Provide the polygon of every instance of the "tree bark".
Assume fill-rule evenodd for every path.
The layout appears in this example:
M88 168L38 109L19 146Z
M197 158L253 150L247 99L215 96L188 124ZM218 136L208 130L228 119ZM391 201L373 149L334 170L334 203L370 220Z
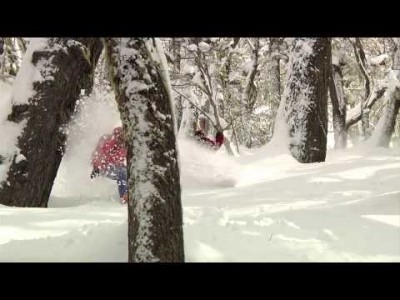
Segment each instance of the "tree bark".
M211 93L211 98L213 94L213 86L208 66L208 62L206 60L205 54L200 50L199 43L202 42L202 38L194 38L190 40L193 44L197 45L196 56L195 61L199 71L201 72L204 86L207 91L202 90L206 93L207 97L203 104L201 106L201 110L209 115L210 111L211 105L210 101L213 101L213 99L210 100L210 94L207 92L210 91ZM210 125L211 125L209 120L203 116L204 121L202 125L202 129L207 136L210 130Z
M181 63L181 56L180 52L181 48L181 42L180 38L172 38L172 51L174 58L173 62L173 66L174 72L178 78L180 77ZM181 124L183 112L183 102L182 98L179 94L175 99L175 113L177 120L177 128L179 129Z
M366 57L362 45L360 38L355 38L354 41L350 40L353 46L356 59L360 69L365 81L365 93L363 98L360 103L361 121L361 134L364 139L366 139L370 136L369 129L369 110L367 107L367 105L371 96L371 78L367 70L366 65Z
M355 124L361 120L361 112L359 106L355 107L348 111L346 118L346 129L348 130L351 126ZM374 91L366 104L366 109L371 109L374 104L382 97L387 89L387 86L383 86Z
M184 257L180 178L178 164L178 156L176 147L175 124L166 63L163 63L163 53L160 45L156 39L134 38L105 39L105 43L118 105L123 125L128 152L127 160L128 164L129 206L129 262L184 262Z
M226 117L225 107L228 111L227 110L228 117L232 123L233 119L231 111L232 107L232 96L230 84L229 80L229 76L231 71L231 66L233 55L233 51L237 46L239 44L240 38L233 38L231 43L227 51L225 62L223 64L220 69L219 75L222 91L224 105L220 105L224 108L221 112L221 117ZM235 128L235 124L232 124L232 136L234 139L237 153L239 154L239 143L236 132ZM229 145L228 145L226 149L230 149L227 153L232 152ZM224 52L221 57L221 60L224 55Z
M4 38L0 37L0 74L3 74L4 62L4 56L5 58L4 51L5 53L4 48Z
M7 71L8 75L15 77L18 71L18 61L16 54L16 50L12 38L6 38L4 39L5 45L5 52L6 58L8 62L8 69Z
M254 84L255 78L257 73L259 58L259 54L260 42L259 38L256 38L252 47L252 67L247 76L244 88L244 92L242 98L242 102L245 106L244 123L244 131L246 135L246 144L245 142L247 148L251 148L252 144L251 121L251 116L256 100L256 88Z
M389 73L388 80L393 82L396 84L391 84L386 96L386 105L370 140L375 146L382 147L389 147L392 135L394 131L397 116L400 106L400 73L399 69L400 65L400 38L394 38L393 41L396 45L393 56L393 63L391 72Z
M19 46L19 47L23 54L25 53L27 49L25 40L22 38L17 38L17 42Z
M26 123L18 139L17 146L25 159L17 159L17 152L14 156L5 158L11 162L6 183L0 189L0 204L23 207L47 207L49 198L55 177L64 152L66 135L63 129L70 119L82 89L92 88L92 73L103 45L98 39L90 38L71 39L63 38L47 39L44 45L25 56L29 61L21 68L20 72L29 72L30 68L34 68L36 73L40 72L42 79L30 78L27 84L32 83L34 94L21 99L14 99L14 104L12 108L12 113L8 116L8 120L17 124ZM21 88L30 88L25 85Z
M197 120L194 111L194 109L191 104L187 101L183 101L182 104L182 117L181 124L179 128L179 132L178 136L180 137L187 138L189 139L194 138L194 134L197 128Z
M370 139L372 140L375 146L388 148L393 134L396 122L396 118L400 107L400 88L396 86L396 89L389 94L388 97L387 102L382 115L378 122L377 126Z
M341 149L346 148L347 144L346 116L346 101L345 99L342 81L342 75L341 70L339 65L332 65L329 83L330 98L331 100L333 111L333 123L334 131L335 149Z
M327 140L327 94L328 90L331 55L331 47L329 38L300 38L295 40L289 63L290 69L284 95L285 98L286 114L290 135L290 150L292 154L299 162L304 163L320 162L325 161Z
M199 118L200 123L200 127L206 135L208 135L210 130L211 125L209 121L204 115L200 115ZM201 106L202 111L208 114L210 113L210 110L211 104L209 100L206 100L204 104L204 105Z
M270 49L267 66L268 79L267 84L267 89L266 98L269 103L272 114L271 119L274 120L276 119L276 115L281 101L281 97L280 62L281 56L280 51L280 47L283 41L283 38L270 38ZM269 129L271 137L274 130L274 121Z
M174 58L174 63L173 61L175 71L177 71L179 72L181 68L180 66L181 60L181 56L180 52L181 48L181 43L180 38L172 38L172 47Z

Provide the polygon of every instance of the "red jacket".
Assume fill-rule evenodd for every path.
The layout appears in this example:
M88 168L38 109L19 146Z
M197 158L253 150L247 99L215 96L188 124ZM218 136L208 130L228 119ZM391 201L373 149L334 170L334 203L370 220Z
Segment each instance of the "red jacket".
M92 164L94 168L98 168L101 172L102 171L106 170L108 166L126 166L126 159L127 151L125 147L123 138L122 133L122 127L118 127L113 130L112 135L106 135L101 138L92 156Z
M224 137L222 133L221 132L217 132L216 136L215 141L212 140L206 137L204 132L201 130L199 130L195 132L195 134L196 138L208 146L210 146L212 149L217 150L220 148L224 141Z

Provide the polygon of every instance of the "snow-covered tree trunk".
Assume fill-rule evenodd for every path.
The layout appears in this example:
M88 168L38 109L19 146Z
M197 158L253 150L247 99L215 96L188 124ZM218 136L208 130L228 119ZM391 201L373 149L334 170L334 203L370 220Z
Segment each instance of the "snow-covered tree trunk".
M291 53L289 64L288 77L283 96L285 103L286 118L288 123L290 135L290 150L293 156L300 162L305 163L320 162L325 161L327 141L327 125L328 121L327 112L327 97L331 55L331 47L329 38L299 38L295 40Z
M353 125L360 121L362 116L362 113L360 109L360 106L356 106L347 112L346 121L346 128L347 130ZM384 85L379 87L373 92L365 106L368 110L372 108L377 101L384 95L388 87Z
M393 59L393 70L389 73L388 78L388 90L386 94L386 103L381 117L371 137L369 142L376 146L381 147L389 147L390 141L395 128L396 120L400 106L400 69L399 71L400 63L400 38L393 39L396 44L396 48Z
M237 153L240 154L239 143L237 136L236 131L234 124L232 124L232 136L234 139L236 150ZM232 123L232 120L231 121Z
M105 40L118 106L120 111L128 150L129 220L129 262L184 262L184 257L180 178L175 132L175 122L167 66L162 47L158 39L150 38L113 38Z
M182 106L183 109L182 116L181 124L179 128L179 132L178 136L181 138L193 138L197 125L197 120L194 112L194 108L192 107L191 103L187 101L183 101Z
M4 56L5 58L4 51L5 53L4 48L4 38L0 37L0 74L3 74L4 62Z
M232 116L231 112L232 108L232 94L230 90L230 86L229 79L232 69L231 64L232 66L233 51L239 45L240 38L233 38L231 43L228 49L228 54L227 52L226 58L218 73L221 84L223 99L223 108L228 107L228 111L227 116L232 124L232 136L234 139L237 153L240 153L239 147L239 143L234 122ZM227 149L230 149L230 141L225 139L225 143L229 144ZM225 112L220 115L225 116ZM228 150L228 153L233 152Z
M199 87L202 91L206 93L207 97L205 101L201 105L200 107L203 113L210 114L210 104L211 106L210 100L208 96L208 90L210 90L213 95L212 87L213 85L209 71L209 66L206 60L205 54L202 49L202 45L209 45L201 40L203 39L198 37L190 39L190 42L194 45L196 45L196 50L192 52L195 56L195 63L198 69L201 74L202 82L202 88L200 85ZM204 115L202 129L207 136L210 129L210 122ZM207 88L207 91L203 90Z
M332 105L333 111L333 125L334 131L335 149L341 149L346 148L347 144L346 114L346 102L343 88L342 77L342 73L339 65L333 61L331 71L329 83L329 87L330 97Z
M2 155L2 162L8 166L7 176L0 189L0 204L24 207L47 207L49 197L64 151L66 135L63 129L70 119L82 89L90 89L92 84L92 77L98 57L97 55L102 48L102 43L98 39L90 38L71 39L63 38L53 38L49 39L41 39L31 43L13 86L12 110L7 119L19 130L13 147L6 155Z
M18 69L19 65L18 64L18 59L17 59L15 46L13 42L13 38L5 38L5 52L8 63L7 73L11 76L16 76Z
M25 40L22 38L17 38L17 42L19 47L23 54L25 53L27 49Z
M211 126L209 119L204 115L200 115L199 120L201 122L200 127L204 132L207 136L209 134ZM211 104L209 100L206 100L204 104L204 105L201 106L202 111L208 114L210 113L210 110Z
M178 78L180 77L181 67L181 42L180 38L172 38L172 42L173 64L173 71L176 77ZM179 129L181 124L183 112L183 100L181 95L177 95L175 98L175 111L177 122L176 121L178 130ZM178 79L178 84L180 83Z
M174 69L179 71L181 68L181 56L180 52L181 48L181 42L180 38L172 38L172 47L174 59Z
M350 39L354 49L354 53L361 72L364 78L365 84L365 90L364 97L361 99L359 107L361 114L361 135L363 139L367 139L370 135L369 128L369 114L368 103L371 96L371 90L372 80L370 75L367 69L366 57L362 45L360 38L355 38L354 40Z
M381 147L389 147L392 135L394 131L396 120L400 106L400 88L398 85L396 88L388 92L387 101L384 108L383 113L370 139L372 143L376 146Z
M270 44L271 52L270 50L268 61L266 66L268 75L267 87L266 92L267 92L266 97L267 101L269 102L272 113L271 119L275 120L276 116L280 103L281 99L281 95L280 64L281 55L279 52L279 47L282 42L282 38L270 38ZM274 130L274 125L270 129L272 133Z
M103 48L103 43L100 39L96 39L91 42L85 44L89 51L90 55L89 57L90 61L90 68L91 68L89 72L86 76L82 78L82 82L84 91L84 94L87 96L91 94L92 93L95 80L95 75L96 67L104 47Z
M242 102L245 107L245 111L244 115L243 120L244 131L246 135L245 140L246 140L245 144L247 148L251 148L252 144L251 119L251 114L252 114L256 99L256 93L257 89L254 83L258 68L259 56L260 42L259 38L255 38L254 43L251 44L252 50L252 65L250 70L246 78L243 95L242 96Z

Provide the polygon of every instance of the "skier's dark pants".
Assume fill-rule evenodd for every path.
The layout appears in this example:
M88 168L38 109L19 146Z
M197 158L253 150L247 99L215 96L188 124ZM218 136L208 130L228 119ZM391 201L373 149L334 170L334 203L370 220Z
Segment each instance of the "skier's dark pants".
M119 194L120 198L121 198L126 194L128 193L127 178L127 168L124 166L109 166L108 170L104 172L104 176L110 179L115 180L117 181Z

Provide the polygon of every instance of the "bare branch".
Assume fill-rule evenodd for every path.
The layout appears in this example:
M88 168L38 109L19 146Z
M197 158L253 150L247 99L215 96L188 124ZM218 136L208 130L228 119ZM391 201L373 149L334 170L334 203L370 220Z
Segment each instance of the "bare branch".
M210 122L215 129L217 129L217 128L211 117L209 116L207 112L206 112L198 106L189 98L174 88L173 89L174 91L181 96L191 104L198 110L207 117Z

